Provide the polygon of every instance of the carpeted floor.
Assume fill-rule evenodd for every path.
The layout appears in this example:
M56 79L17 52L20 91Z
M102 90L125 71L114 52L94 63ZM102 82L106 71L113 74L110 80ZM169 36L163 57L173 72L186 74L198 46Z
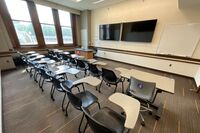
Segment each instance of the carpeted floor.
M5 133L74 133L78 133L78 127L82 114L81 112L76 110L71 104L68 111L69 116L65 118L64 112L62 112L61 105L62 99L64 94L55 91L55 101L53 102L50 98L50 93L51 83L46 83L44 86L44 92L42 93L38 85L26 72L22 66L14 70L3 72L2 71L3 104L3 124ZM199 112L200 108L200 95L190 89L196 89L193 79L165 73L151 70L135 66L112 61L105 60L101 60L109 64L106 67L113 70L117 67L122 67L132 69L132 68L153 73L164 76L170 77L175 79L175 94L164 93L158 94L155 103L164 103L164 109L161 118L157 121L154 117L148 114L144 114L146 126L142 127L140 123L141 121L139 118L134 129L129 132L134 133L200 133L200 127L199 125L200 121L200 116ZM118 112L123 111L119 107L108 101L108 97L113 93L115 87L108 87L103 82L102 87L102 93L98 93L95 88L85 84L86 89L88 90L98 97L100 103L102 107L106 106L110 107ZM95 105L89 109L93 112L99 108ZM69 76L69 79L76 80L75 76ZM117 91L121 92L121 85L119 85ZM89 127L85 132L92 132ZM79 78L84 77L80 73ZM125 87L126 88L128 84L126 82ZM66 104L69 99L66 98ZM119 72L115 71L118 76Z

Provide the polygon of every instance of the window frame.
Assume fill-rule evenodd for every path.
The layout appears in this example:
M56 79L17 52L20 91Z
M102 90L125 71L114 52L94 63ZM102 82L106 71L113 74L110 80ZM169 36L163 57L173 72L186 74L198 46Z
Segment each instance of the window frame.
M14 49L16 47L20 48L23 47L37 47L39 43L37 37L36 33L32 19L31 14L29 8L28 2L24 0L20 0L26 2L27 8L28 8L28 12L30 17L30 21L26 20L13 19L11 18L11 14L9 12L8 8L6 4L6 1L3 2L5 2L5 6L9 15L8 17L10 20L12 24L14 29L12 30L16 31L12 34L15 34L17 38L17 41L15 38L15 42L19 42L18 43L15 47L14 45ZM37 43L28 44L26 43L21 44L17 34L16 28L14 24L14 21L23 22L27 22L32 24L32 27L34 31L36 38Z
M53 45L56 46L54 45L59 45L59 43L58 39L57 34L59 34L56 29L56 26L54 17L53 8L46 6L44 7L47 7L51 9L51 10L53 22L55 24L52 24L40 22L40 20L39 20L39 24L40 24L43 36L44 41L46 48L48 45L48 47ZM55 27L55 31L57 43L46 43L45 39L44 35L45 36L42 28L42 24L45 25L51 25ZM38 15L38 20L39 18L39 13L38 12L37 5L39 5L41 4L35 4L36 8L36 11ZM41 5L42 6L43 6L45 5Z
M60 22L60 25L58 26L60 26L62 37L62 41L64 46L74 45L74 40L73 27L72 28L73 25L72 20L72 16L70 12L67 13L69 13L70 21L71 26L62 26ZM62 31L62 27L66 27L70 27L72 32L72 43L65 43L64 41L64 37ZM68 11L64 11L60 9L58 10L58 14L59 22L61 18L60 19L59 10L65 12L66 12Z
M75 17L76 15L69 12L71 17L71 23L72 35L73 43L67 43L67 45L65 45L63 44L62 33L60 24L59 19L58 9L55 9L50 7L52 11L55 29L56 29L57 42L59 43L55 44L50 44L50 45L45 43L43 33L39 19L36 7L36 4L32 1L22 0L20 1L25 1L27 4L31 20L30 23L31 21L35 33L38 44L33 44L21 45L18 38L14 25L13 20L14 22L15 20L13 19L12 21L12 19L9 13L5 0L1 0L0 3L0 13L2 17L3 21L8 32L8 34L14 49L20 50L21 49L27 49L31 48L35 49L42 48L58 48L59 46L71 48L77 46L76 41L77 36L76 35L76 17ZM23 21L25 22L29 22L30 21ZM58 30L57 32L57 29L60 29L60 31ZM56 12L58 13L53 13ZM58 19L56 19L57 17ZM21 21L20 19L19 21ZM55 23L56 22L58 23ZM61 37L58 37L59 36Z

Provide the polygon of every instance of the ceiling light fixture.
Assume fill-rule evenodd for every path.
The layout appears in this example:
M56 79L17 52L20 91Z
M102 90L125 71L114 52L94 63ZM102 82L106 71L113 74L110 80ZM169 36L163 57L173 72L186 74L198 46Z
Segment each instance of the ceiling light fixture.
M77 2L81 2L83 0L73 0L71 1Z
M105 0L100 0L93 2L93 4L97 4L103 2Z

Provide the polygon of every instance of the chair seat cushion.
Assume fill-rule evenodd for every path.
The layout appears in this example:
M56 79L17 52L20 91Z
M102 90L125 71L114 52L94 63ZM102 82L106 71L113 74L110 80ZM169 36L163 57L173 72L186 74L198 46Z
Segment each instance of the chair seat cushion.
M118 77L115 81L104 79L106 83L107 82L109 84L114 85L119 84L117 83L121 82L121 79L119 78Z
M81 99L82 103L82 106L86 108L93 104L93 103L98 101L98 98L94 95L88 91L84 91L82 92L81 92L75 95L77 96L77 97Z
M97 113L93 115L93 118L102 124L106 127L113 130L117 133L121 133L123 130L124 129L125 117L119 114L111 109L107 107L106 107L104 108L103 108L97 112Z

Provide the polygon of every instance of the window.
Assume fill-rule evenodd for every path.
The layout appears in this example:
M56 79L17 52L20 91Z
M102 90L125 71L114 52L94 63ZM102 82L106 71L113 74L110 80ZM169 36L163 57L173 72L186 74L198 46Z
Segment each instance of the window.
M55 27L53 18L52 9L49 7L44 6L40 5L36 5L38 14L39 20L41 24L42 30L44 37L45 43L48 44L56 44L58 43L57 40Z
M66 44L72 44L73 42L72 29L71 24L71 20L70 13L65 11L59 10L58 10L60 22L62 32L63 38L63 43Z
M19 38L20 45L36 45L38 43L36 38L35 31L34 31L30 16L27 4L25 1L19 0L5 0L7 7L13 23L15 28L15 30L17 34L18 40Z

